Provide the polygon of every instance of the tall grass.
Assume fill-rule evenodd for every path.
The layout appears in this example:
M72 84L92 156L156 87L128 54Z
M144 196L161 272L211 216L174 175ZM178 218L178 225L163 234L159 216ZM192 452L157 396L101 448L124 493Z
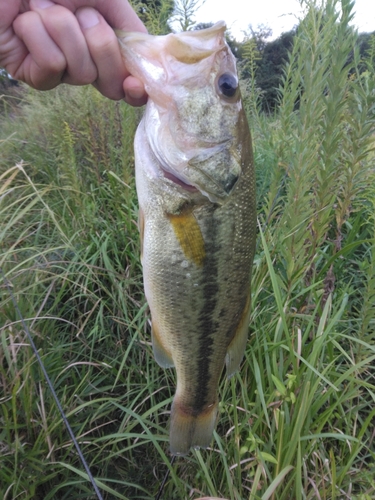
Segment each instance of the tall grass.
M353 5L348 1L328 1L320 8L313 4L300 27L285 73L277 115L263 117L252 104L248 109L254 139L258 189L259 236L253 276L253 305L248 346L241 372L228 381L223 379L220 389L220 418L211 449L196 451L170 465L167 426L175 381L174 370L161 370L154 362L150 343L147 307L143 296L137 228L137 203L134 189L132 141L139 114L125 105L104 100L94 89L62 87L46 94L24 89L21 105L3 113L0 129L0 264L9 280L62 404L105 499L153 499L168 468L171 472L162 498L178 500L210 495L234 500L345 499L367 500L375 497L375 376L375 270L374 225L375 220L374 145L375 73L371 58L361 62L355 47L356 34L349 26ZM3 283L0 287L0 496L5 499L44 499L93 498L93 493L46 385ZM258 96L248 96L248 103L255 103ZM243 85L256 92L255 84Z

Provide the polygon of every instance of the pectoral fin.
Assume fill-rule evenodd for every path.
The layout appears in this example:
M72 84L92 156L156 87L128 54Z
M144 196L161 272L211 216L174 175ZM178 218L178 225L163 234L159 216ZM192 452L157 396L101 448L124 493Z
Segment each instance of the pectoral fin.
M250 312L251 299L249 295L240 321L235 334L228 348L226 357L225 361L226 363L227 377L231 377L238 369L243 357L246 346L248 336L248 332Z
M154 356L157 363L163 368L174 367L174 363L170 351L163 345L159 330L157 323L152 320L152 344Z

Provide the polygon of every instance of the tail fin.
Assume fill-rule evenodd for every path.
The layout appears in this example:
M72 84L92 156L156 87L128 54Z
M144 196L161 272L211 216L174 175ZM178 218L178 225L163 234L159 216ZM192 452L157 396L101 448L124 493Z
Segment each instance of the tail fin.
M196 414L187 411L181 407L175 397L172 405L171 416L170 439L170 450L173 455L187 455L191 447L199 447L206 448L210 445L214 428L216 423L218 408L217 402L205 409L200 413Z

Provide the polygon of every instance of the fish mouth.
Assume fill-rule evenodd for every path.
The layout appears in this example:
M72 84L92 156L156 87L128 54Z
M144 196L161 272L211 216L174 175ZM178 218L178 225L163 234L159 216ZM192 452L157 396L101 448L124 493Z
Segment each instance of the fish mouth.
M197 192L198 190L196 187L183 181L178 177L174 175L170 172L166 170L163 168L161 168L164 177L175 183L177 185L181 187L185 190L191 192Z
M201 144L200 150L195 150L195 155L181 163L182 172L178 169L170 167L163 155L159 155L158 147L153 153L158 157L160 169L164 177L187 192L194 193L200 192L203 195L209 198L211 202L222 204L227 197L231 193L239 178L240 170L236 162L228 158L228 139L216 144L206 142L204 149ZM220 163L225 166L220 168Z
M189 183L184 180L178 175L171 173L169 169L163 168L160 164L160 169L163 176L188 193L200 193L209 199L212 203L223 204L234 188L239 178L239 173L237 176L237 172L230 172L226 174L225 178L220 181L220 179L216 179L199 169L192 168L194 169L189 173L193 173L196 178L194 184Z

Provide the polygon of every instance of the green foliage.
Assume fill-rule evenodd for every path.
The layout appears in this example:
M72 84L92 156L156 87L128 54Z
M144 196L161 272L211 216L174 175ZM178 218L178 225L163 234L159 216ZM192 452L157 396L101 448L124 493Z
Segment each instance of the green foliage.
M257 113L261 99L261 95L258 89L256 79L256 65L260 57L254 38L248 38L242 45L242 60L238 65L239 74L242 81L241 82L242 92L244 105L248 115L253 115Z
M175 0L132 0L131 3L137 13L151 34L156 35L164 35L170 33L169 21L174 9Z
M352 4L347 1L340 2L342 11L339 19L336 1L327 1L321 10L313 5L297 32L280 91L281 98L279 112L272 120L259 120L255 136L258 182L262 187L260 221L263 228L262 241L268 268L257 278L263 259L259 259L255 279L261 286L269 272L272 280L274 299L278 305L279 316L275 325L275 336L264 340L266 349L276 355L259 369L272 377L264 386L273 387L284 406L298 409L295 424L288 418L289 435L282 421L285 445L272 455L280 458L271 480L281 468L291 465L302 471L291 480L285 477L284 490L276 498L316 498L318 491L321 498L354 497L374 492L372 463L375 451L373 440L368 433L374 418L372 403L374 392L373 346L375 317L373 259L374 238L373 223L374 212L373 199L374 172L373 168L375 95L373 86L374 66L366 59L368 70L362 74L356 34L349 26L352 14ZM315 433L327 443L314 446L310 460L321 473L321 477L330 477L332 482L330 486L305 468ZM344 439L330 432L334 428L354 442L347 454L337 440ZM266 311L272 310L272 293L266 307L265 295L260 304L263 318ZM355 462L357 466L354 483L347 474ZM273 169L263 183L265 162ZM268 334L269 315L261 327L263 334ZM269 450L273 451L277 441L275 436L269 443ZM359 426L363 432L354 429L357 416L362 420ZM279 345L283 345L284 355L277 355ZM325 460L335 468L325 470ZM302 377L303 364L310 368ZM263 157L271 148L274 154ZM332 450L328 450L332 438Z
M196 24L195 17L197 9L203 4L205 0L132 0L131 3L139 16L142 20L151 34L158 35L163 35L169 33L172 27L176 31L185 31L193 29L203 29Z
M20 96L20 87L17 81L13 80L5 71L0 69L0 114L6 116L10 119L18 113L18 106L17 106ZM0 123L0 129L1 127L1 121Z
M282 79L284 72L284 68L289 58L289 54L292 50L294 39L298 31L299 27L297 26L290 31L283 33L277 38L271 41L266 40L273 34L267 27L261 25L256 29L250 28L244 41L240 42L228 36L228 42L232 51L239 61L242 68L242 78L251 81L253 78L252 72L245 68L252 67L254 60L255 62L254 70L256 75L254 82L260 97L259 106L261 110L267 113L271 113L277 110L280 103L280 97L279 88L282 84ZM358 69L364 71L368 60L374 61L374 34L368 33L362 33L357 36L355 48L358 52L361 59ZM248 49L249 41L255 47L256 53L255 60ZM354 54L352 52L348 54L348 62L352 62Z
M173 15L170 21L171 25L177 25L177 31L187 31L195 28L196 23L195 18L195 14L197 10L206 0L175 0L174 4L175 4Z
M273 117L261 115L256 84L242 87L254 138L258 193L259 237L253 275L250 338L241 372L220 385L220 416L211 449L196 451L170 465L167 424L175 382L174 370L161 370L153 360L141 275L133 169L133 137L139 113L123 104L106 101L94 89L63 87L45 94L25 90L21 104L9 97L0 120L0 265L6 273L62 404L105 499L153 499L168 468L170 473L162 498L180 500L210 495L231 499L367 499L375 497L375 449L373 428L375 420L375 253L374 126L375 92L373 57L359 54L355 32L348 26L353 8L349 1L329 0L319 9L313 4L296 35L280 89L280 107ZM4 285L0 285L0 498L44 499L93 498L90 486L31 351Z

